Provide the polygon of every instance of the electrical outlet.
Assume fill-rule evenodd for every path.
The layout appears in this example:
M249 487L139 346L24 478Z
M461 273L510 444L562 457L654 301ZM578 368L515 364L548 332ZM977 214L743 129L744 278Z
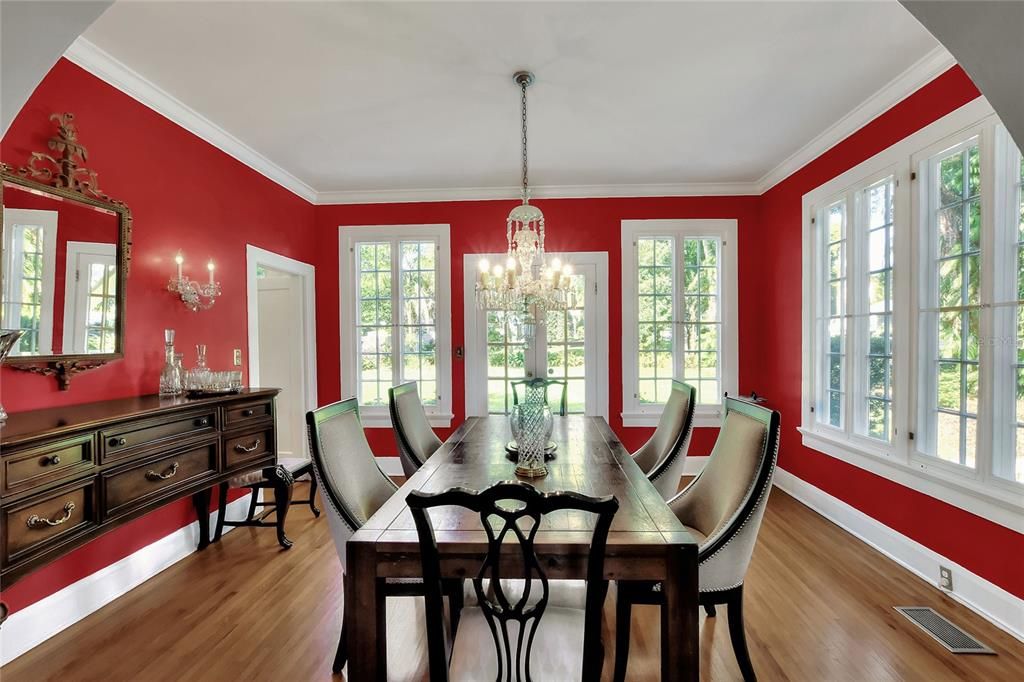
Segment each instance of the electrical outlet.
M941 565L939 569L940 574L939 581L939 587L944 590L949 591L953 591L953 576L950 568Z
M234 366L239 367L242 365L242 349L234 349L233 354L233 360Z

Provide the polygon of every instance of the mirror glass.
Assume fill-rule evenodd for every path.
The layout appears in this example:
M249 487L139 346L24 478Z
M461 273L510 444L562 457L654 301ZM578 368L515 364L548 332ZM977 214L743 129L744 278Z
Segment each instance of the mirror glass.
M105 354L117 352L118 286L117 248L121 217L115 212L4 181L3 194L2 291L0 295L0 328L25 330L10 357L85 354Z

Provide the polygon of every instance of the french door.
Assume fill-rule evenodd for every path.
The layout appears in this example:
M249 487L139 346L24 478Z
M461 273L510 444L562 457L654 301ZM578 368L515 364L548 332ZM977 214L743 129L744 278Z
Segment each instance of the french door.
M474 255L466 257L466 271L467 415L506 414L514 403L511 382L522 379L543 378L565 380L567 388L567 408L570 413L607 416L607 253L587 253L549 254L574 266L568 281L576 300L568 310L549 312L544 325L539 327L532 342L527 343L505 312L498 310L481 310L476 307L472 286L479 257L500 260L504 255ZM555 408L561 400L561 387L551 387L548 402Z

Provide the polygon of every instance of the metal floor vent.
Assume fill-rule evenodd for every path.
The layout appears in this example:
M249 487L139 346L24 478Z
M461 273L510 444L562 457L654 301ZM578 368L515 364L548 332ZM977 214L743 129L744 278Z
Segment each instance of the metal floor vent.
M993 650L977 640L965 631L929 607L911 606L893 608L930 635L951 652L957 654L996 654Z

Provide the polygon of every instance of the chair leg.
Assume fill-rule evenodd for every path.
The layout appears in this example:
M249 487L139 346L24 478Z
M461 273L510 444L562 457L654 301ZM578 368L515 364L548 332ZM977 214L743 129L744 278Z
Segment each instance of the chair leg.
M260 494L260 489L256 487L249 487L251 495L249 509L246 518L247 521L253 521L257 506L258 501Z
M619 583L616 598L616 641L614 671L613 679L617 682L623 682L626 678L630 641L631 619L631 609L632 603L628 595L628 590L624 583Z
M347 621L343 617L343 621L340 638L332 668L333 673L337 674L341 672L347 661Z
M462 609L464 605L464 586L462 580L457 579L450 582L449 597L449 612L451 631L453 641L457 631Z
M742 585L734 592L727 605L730 637L737 661L745 682L756 682L756 676L749 655L745 635L742 606Z
M226 511L228 487L228 482L223 482L219 485L218 498L218 517L212 542L218 542L221 538L224 526Z
M278 541L283 549L291 549L292 543L285 534L285 521L291 500L293 484L293 479L290 473L283 466L275 466L264 470L264 475L273 485L275 501L275 517Z
M316 476L310 471L309 501L309 506L315 517L319 517L320 513L320 509L316 505L316 495L318 486Z
M715 605L710 603L704 605L704 609L707 617L716 617L717 614Z

